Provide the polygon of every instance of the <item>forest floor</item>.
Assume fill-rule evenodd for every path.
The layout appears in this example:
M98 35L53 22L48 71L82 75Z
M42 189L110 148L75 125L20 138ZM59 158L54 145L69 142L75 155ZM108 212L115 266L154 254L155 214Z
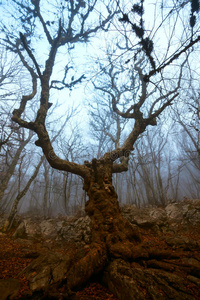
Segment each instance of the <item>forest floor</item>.
M78 249L75 244L62 242L48 239L22 239L13 237L13 231L8 234L0 234L0 279L14 278L20 280L20 292L15 299L20 299L24 297L24 295L31 295L31 292L29 288L28 282L23 275L20 275L21 271L27 266L37 257L41 254L51 251L65 255L69 249L76 251ZM167 250L176 251L178 250L171 247L166 243L166 237L170 237L181 236L200 242L200 228L194 227L185 229L180 227L174 232L165 233L164 236L160 233L153 232L147 229L139 229L144 241L155 248L157 250ZM80 291L77 291L73 299L94 299L98 300L103 299L117 299L97 280L93 280ZM189 256L195 256L200 262L200 248L192 251L185 249L180 249L180 259L189 253ZM188 285L188 289L193 288Z

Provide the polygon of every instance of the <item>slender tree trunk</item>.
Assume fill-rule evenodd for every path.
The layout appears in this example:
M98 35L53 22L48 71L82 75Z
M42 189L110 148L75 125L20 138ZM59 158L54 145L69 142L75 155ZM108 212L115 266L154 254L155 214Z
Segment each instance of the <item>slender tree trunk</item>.
M4 232L8 231L11 227L12 225L17 212L18 205L20 201L26 194L29 189L29 188L31 184L34 180L36 177L42 164L44 160L45 156L42 156L37 166L36 167L34 172L30 179L28 181L24 189L20 192L18 194L14 202L10 213L8 218L7 219L4 224L3 229Z
M19 160L19 158L24 148L28 143L32 137L32 133L30 132L29 136L25 141L21 142L19 147L16 152L8 169L4 177L1 181L0 190L0 202L1 202L4 195L4 193L7 188L9 182L15 170L17 164Z
M71 193L72 181L72 177L73 175L71 173L67 172L67 173L63 175L63 186L64 194L63 192L64 196L63 198L64 202L64 208L66 213L68 214L69 212L69 205Z
M44 163L44 173L45 185L44 189L43 204L43 212L44 218L48 213L48 208L47 210L48 205L49 197L50 179L49 178L50 175L49 174L50 169L49 164L48 166L46 160Z

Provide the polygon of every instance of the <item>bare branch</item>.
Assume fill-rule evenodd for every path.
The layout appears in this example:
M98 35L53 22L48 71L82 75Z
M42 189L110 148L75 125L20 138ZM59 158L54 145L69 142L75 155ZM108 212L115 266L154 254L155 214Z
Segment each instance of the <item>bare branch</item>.
M82 75L78 78L79 79L73 80L69 83L65 83L65 76L62 81L54 80L51 81L50 89L51 88L59 90L63 90L64 88L68 88L70 89L76 85L77 84L82 82L82 80L86 78L84 74ZM60 84L61 86L58 85Z
M27 52L29 56L32 60L36 68L38 74L40 78L42 77L40 69L38 64L32 52L29 48L27 44L26 38L25 35L23 35L20 31L20 38L24 47Z
M108 7L107 6L108 11L108 15L104 20L100 22L100 24L92 28L88 28L84 30L85 23L89 16L89 15L94 9L97 0L95 0L94 4L93 5L88 7L88 11L84 14L81 13L82 22L81 27L79 33L78 33L73 36L72 29L72 24L74 20L75 15L79 13L79 10L81 6L81 1L77 4L75 8L74 7L74 2L70 0L71 7L70 12L71 10L71 14L69 20L67 32L63 35L61 41L61 45L65 45L67 43L86 42L90 36L94 33L98 32L100 29L105 30L105 26L111 21L113 17L116 13L116 10L112 13L110 12Z
M47 28L46 23L45 23L43 18L40 12L39 1L32 1L33 5L34 4L36 12L37 12L37 15L42 25L48 41L51 46L53 42L53 40Z
M145 81L144 80L144 76L142 72L142 68L140 66L144 59L144 55L135 65L136 66L134 66L136 70L138 73L141 83L142 83L142 87L141 91L142 93L138 102L138 103L135 104L134 107L135 110L141 108L144 103L146 99L147 93L147 85Z
M156 125L156 117L157 117L162 113L165 108L171 105L172 105L172 101L180 94L178 93L176 93L173 97L166 102L157 110L156 111L155 113L151 114L152 115L148 118L144 120L151 125Z
M151 70L148 75L145 75L144 77L144 81L148 82L150 78L151 77L157 73L158 73L169 65L175 60L179 58L180 55L184 53L194 45L200 41L200 36L199 36L194 40L190 41L190 43L181 50L175 54L173 54L171 58L165 63L159 67L154 70Z
M180 67L180 72L176 88L166 94L161 95L161 96L154 101L149 111L149 116L146 120L147 122L150 121L150 125L156 125L156 117L160 114L161 114L164 109L168 106L171 105L172 101L180 94L176 92L179 90L181 82L183 70L183 68L188 58L188 54L183 62ZM166 101L167 102L163 104L163 106L154 113L153 114L153 110L156 104L161 101L161 100L166 99L174 93L176 93L172 98Z
M142 84L141 93L141 95L138 102L132 105L124 112L120 111L117 107L117 102L114 96L111 93L112 99L112 106L114 111L119 115L124 118L126 118L131 119L131 118L135 119L143 117L142 116L142 112L141 114L140 109L144 103L146 99L147 93L146 88L147 90L147 83L143 80L144 78L144 76L142 72L142 68L140 67L139 67L144 59L144 55L134 66L136 71L138 72L139 78ZM131 112L132 111L134 112Z

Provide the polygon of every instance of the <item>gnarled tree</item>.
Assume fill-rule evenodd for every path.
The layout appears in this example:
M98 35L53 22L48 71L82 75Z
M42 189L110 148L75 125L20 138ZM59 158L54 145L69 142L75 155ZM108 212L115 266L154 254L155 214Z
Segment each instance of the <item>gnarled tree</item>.
M140 91L138 97L130 100L129 106L125 106L116 99L111 87L109 92L114 113L122 118L134 120L133 126L123 144L118 148L104 154L99 159L93 158L91 162L86 161L82 165L62 159L55 153L46 128L45 123L48 111L52 104L50 90L54 88L60 89L64 87L71 87L82 80L82 76L67 83L66 79L69 68L66 66L63 81L51 80L56 62L56 56L61 48L67 45L69 49L74 44L87 41L90 36L99 30L107 29L114 14L111 7L112 3L108 4L104 9L98 25L92 25L87 22L93 21L91 14L96 9L97 1L62 1L62 5L57 6L56 17L54 14L56 1L48 2L41 0L22 1L12 0L19 10L23 32L16 36L12 33L7 32L4 40L7 44L8 49L18 53L24 66L27 70L32 80L32 90L29 95L24 95L21 100L20 106L14 110L12 120L20 126L36 132L38 139L35 144L42 149L45 156L51 167L81 176L85 182L83 187L89 198L85 205L85 209L91 220L91 228L92 234L90 246L76 256L68 257L65 274L59 280L67 279L67 285L69 289L73 289L85 282L93 275L101 271L109 261L121 259L121 267L124 271L128 261L158 257L159 254L144 246L138 233L122 215L115 190L112 184L112 174L128 171L128 158L138 137L143 133L148 126L156 126L158 116L177 99L185 64L188 59L188 51L199 41L200 37L195 35L193 26L192 35L181 43L172 51L168 51L171 45L170 41L164 56L157 58L158 54L151 38L146 35L143 18L144 8L143 1L133 7L133 12L139 16L139 25L133 24L128 15L124 13L121 21L127 22L127 26L131 26L133 31L136 35L137 41L136 54L134 58L129 58L134 62L135 76L138 76ZM40 94L40 101L36 118L30 122L23 118L23 113L28 102L32 100L38 91ZM42 64L40 52L33 42L37 42L37 26L41 31L40 33L48 43L49 50L47 59ZM176 74L170 87L166 82L163 84L165 72L174 62L178 63L175 69ZM181 4L179 8L175 7L170 14L180 12L185 6ZM120 295L121 299L133 299L126 295ZM161 253L163 257L169 257L169 253ZM119 296L118 286L115 286L115 291ZM48 16L44 12L49 7ZM126 157L127 159L118 161L121 157ZM156 88L157 95L152 96ZM57 281L51 278L51 283ZM59 13L60 19L56 20ZM40 84L40 90L36 87ZM170 76L174 76L173 71Z

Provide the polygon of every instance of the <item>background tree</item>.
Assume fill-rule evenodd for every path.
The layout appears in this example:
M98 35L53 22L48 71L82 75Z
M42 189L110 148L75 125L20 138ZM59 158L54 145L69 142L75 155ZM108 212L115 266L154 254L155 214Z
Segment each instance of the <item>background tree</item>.
M11 61L8 57L8 54L5 47L1 47L0 54L0 98L1 102L0 107L0 161L1 166L0 169L0 201L2 206L2 200L4 193L8 186L10 179L14 173L20 157L26 145L30 140L32 136L32 132L27 137L23 129L19 130L19 126L12 122L11 121L11 112L15 97L19 94L20 86L18 80L21 69L19 62L15 54L11 54Z
M27 182L25 186L21 191L20 189L20 184L17 196L13 204L9 215L3 227L3 232L8 231L11 227L18 210L18 206L20 201L26 194L30 187L32 183L35 179L43 162L44 162L45 156L41 156L40 160L36 166L34 171L32 175ZM56 135L52 138L51 142L52 144L61 133L66 124L69 120L71 116L70 114L66 119L64 123L58 131ZM45 191L43 203L43 208L44 216L46 215L47 209L47 204L48 200L46 186L45 187ZM47 183L49 183L48 180Z
M191 86L190 90L187 91L184 96L184 105L178 105L174 108L175 112L175 118L177 125L179 129L178 141L179 157L179 162L184 183L182 187L184 191L186 196L191 197L197 198L200 196L199 192L200 184L199 178L200 164L200 122L199 111L200 107L198 85L194 88L194 82Z
M22 136L20 135L20 131L18 131L18 136L19 136L18 140L19 142L19 146L16 150L13 155L6 149L6 155L8 155L6 170L2 170L1 175L0 197L1 202L2 201L6 188L7 190L8 184L9 182L14 173L16 167L19 161L20 155L21 155L24 148L29 142L31 139L33 134L30 132L28 137L26 139L25 135L22 134ZM13 153L13 148L12 151ZM4 166L5 168L5 163Z

